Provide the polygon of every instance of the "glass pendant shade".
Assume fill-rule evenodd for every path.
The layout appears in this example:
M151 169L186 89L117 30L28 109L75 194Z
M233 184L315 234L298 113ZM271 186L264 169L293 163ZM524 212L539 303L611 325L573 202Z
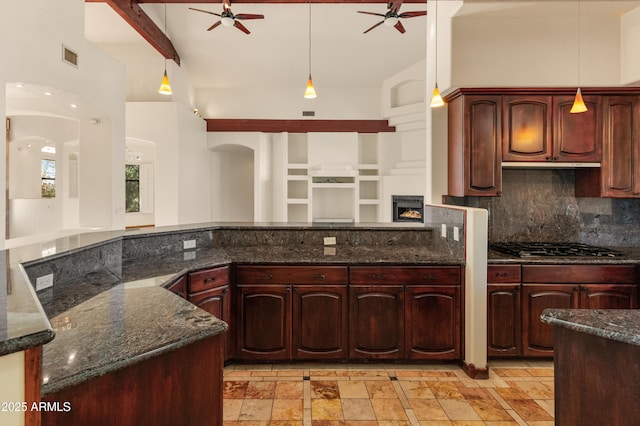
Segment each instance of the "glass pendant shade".
M434 108L438 108L443 106L446 104L445 103L439 91L437 83L436 83L431 100L430 105L430 107Z
M588 111L588 110L583 100L580 87L579 89L578 87L572 108L570 109L570 113L582 113Z
M167 74L166 69L165 69L161 84L158 92L161 94L166 95L170 95L172 94L172 90L169 82Z
M317 96L312 80L311 75L309 75L308 81L306 89L304 93L304 98L309 99L313 99L317 97Z

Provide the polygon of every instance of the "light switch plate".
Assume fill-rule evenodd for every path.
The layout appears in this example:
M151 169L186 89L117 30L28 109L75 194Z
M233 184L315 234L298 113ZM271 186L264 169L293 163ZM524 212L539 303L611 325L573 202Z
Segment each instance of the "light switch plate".
M186 250L191 249L195 249L196 247L196 240L187 240L183 241L183 249Z
M36 280L36 291L40 291L49 288L53 286L53 280L54 276L53 273L47 275L39 277Z
M447 232L447 225L445 224L441 224L441 236L442 238L446 238Z
M455 226L453 228L453 238L455 241L459 241L460 238L459 233L459 227Z

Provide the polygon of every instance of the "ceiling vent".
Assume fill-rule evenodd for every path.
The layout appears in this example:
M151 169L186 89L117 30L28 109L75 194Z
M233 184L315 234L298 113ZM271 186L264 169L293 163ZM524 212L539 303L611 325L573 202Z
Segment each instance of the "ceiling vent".
M315 116L315 111L302 111L302 116L305 117L311 117Z
M62 57L63 61L64 62L77 68L78 68L78 54L74 51L63 45L62 47L63 49L63 53Z

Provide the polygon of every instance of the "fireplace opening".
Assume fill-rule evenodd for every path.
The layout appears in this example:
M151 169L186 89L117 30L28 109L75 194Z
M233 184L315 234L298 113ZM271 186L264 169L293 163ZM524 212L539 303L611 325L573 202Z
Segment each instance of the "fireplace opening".
M392 195L392 203L393 213L392 211L393 222L423 222L424 220L423 216L424 212L424 196L419 196Z

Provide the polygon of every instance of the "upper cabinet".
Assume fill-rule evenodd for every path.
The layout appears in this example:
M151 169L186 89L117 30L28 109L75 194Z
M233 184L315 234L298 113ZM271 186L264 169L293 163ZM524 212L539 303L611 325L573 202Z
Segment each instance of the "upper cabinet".
M577 170L576 175L576 196L623 198L640 198L640 129L640 96L636 95L620 96L604 96L602 100L603 118L603 146L602 165L600 169Z
M577 163L586 168L576 170L576 196L640 197L640 132L636 129L640 123L640 90L636 88L583 88L583 97L588 109L586 113L570 114L576 89L560 88L546 89L520 88L473 88L457 90L447 95L448 109L448 196L501 196L501 167L506 166L542 166L534 163Z

